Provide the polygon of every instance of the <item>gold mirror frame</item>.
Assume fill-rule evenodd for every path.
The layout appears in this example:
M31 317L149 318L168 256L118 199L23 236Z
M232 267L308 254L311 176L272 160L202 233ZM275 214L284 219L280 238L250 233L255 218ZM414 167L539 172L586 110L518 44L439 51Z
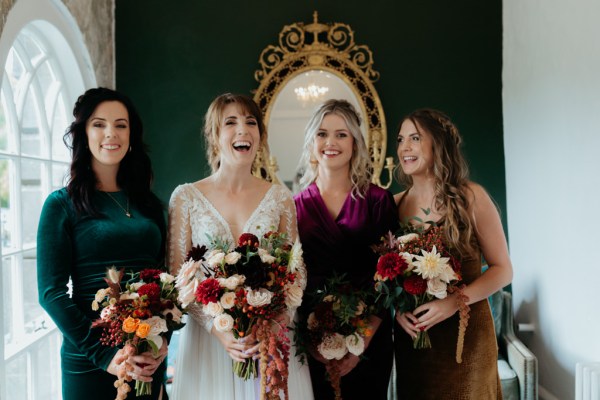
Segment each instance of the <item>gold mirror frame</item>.
M255 91L254 99L261 109L267 125L276 98L284 86L292 79L302 73L312 70L321 70L329 72L342 79L352 90L361 105L364 122L367 126L366 143L373 162L373 183L385 188L389 187L392 181L393 157L385 159L387 140L385 117L379 96L373 85L379 78L379 73L373 70L373 55L367 45L357 45L354 41L354 32L349 25L341 23L322 24L318 20L318 15L316 10L313 15L313 23L307 24L300 22L284 26L279 35L279 46L269 45L262 52L259 58L261 69L255 71L255 78L259 83L259 88ZM270 181L278 181L276 174L277 167L274 159L266 160L260 151L257 157L258 166L262 166L263 175ZM381 174L384 168L389 171L388 183L384 185L381 181Z

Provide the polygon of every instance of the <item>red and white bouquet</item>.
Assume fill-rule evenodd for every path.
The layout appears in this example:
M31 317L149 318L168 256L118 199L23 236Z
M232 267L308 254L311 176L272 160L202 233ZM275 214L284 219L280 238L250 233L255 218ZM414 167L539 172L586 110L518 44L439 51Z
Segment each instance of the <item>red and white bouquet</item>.
M190 258L182 265L177 284L180 289L180 301L185 304L190 302L192 292L196 302L202 306L204 313L212 317L215 329L222 332L231 332L235 338L242 338L254 334L260 342L260 356L261 396L278 398L281 389L287 399L287 384L289 351L290 347L286 326L273 327L289 309L296 309L302 301L303 290L297 280L297 270L302 263L302 252L299 242L293 245L288 242L285 234L270 231L260 240L253 234L245 233L240 236L236 247L231 249L227 244L214 241L213 250L209 251L205 249L196 251L196 259ZM257 364L253 359L242 362L234 362L233 371L244 380L258 376Z
M175 277L158 269L145 269L137 273L132 273L123 291L121 286L121 282L124 276L124 269L118 270L113 266L107 270L105 280L109 287L98 290L92 303L92 309L96 311L102 307L100 318L93 322L92 327L98 327L103 329L100 341L103 345L115 347L123 345L126 357L149 351L156 356L163 344L163 336L169 332L183 327L181 320L183 312L181 307L177 300L178 295L175 285ZM117 389L117 400L126 398L128 393L131 389L127 383L133 379L127 374L133 367L124 362L125 369L121 370L115 385ZM151 383L135 380L136 396L151 394Z
M375 290L378 294L377 302L381 304L386 308L393 308L400 312L412 311L419 306L435 299L444 299L451 293L457 292L459 307L460 322L457 349L457 362L461 363L462 346L468 319L469 307L459 285L461 278L461 266L459 260L451 254L445 244L443 228L439 226L434 225L427 229L407 228L403 235L395 236L390 233L383 240L383 244L373 247L380 254L374 278L375 282ZM413 344L416 349L431 348L431 342L427 331L423 330L417 334Z
M324 287L312 295L312 311L308 316L306 324L298 327L296 336L297 348L303 351L317 352L319 356L329 361L326 365L329 379L337 399L341 399L340 374L336 360L341 360L349 353L359 356L365 351L365 338L372 336L373 332L369 324L369 319L373 310L365 301L370 302L371 293L355 289L343 276L334 276L327 281Z

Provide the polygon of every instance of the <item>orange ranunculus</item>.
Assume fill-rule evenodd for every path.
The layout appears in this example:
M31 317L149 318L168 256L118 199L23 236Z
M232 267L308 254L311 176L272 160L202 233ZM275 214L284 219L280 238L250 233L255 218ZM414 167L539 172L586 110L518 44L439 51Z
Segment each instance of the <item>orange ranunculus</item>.
M132 333L136 331L138 327L139 323L139 319L134 318L130 317L127 317L123 322L123 324L122 329L127 333Z
M143 339L147 337L151 329L151 326L148 324L143 322L139 324L136 331L136 335L141 338Z

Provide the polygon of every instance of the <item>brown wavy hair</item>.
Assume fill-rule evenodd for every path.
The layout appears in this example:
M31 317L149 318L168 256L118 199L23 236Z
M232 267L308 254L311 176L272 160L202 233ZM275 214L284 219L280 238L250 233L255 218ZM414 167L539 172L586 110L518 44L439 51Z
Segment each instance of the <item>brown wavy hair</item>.
M204 131L204 135L206 146L207 158L213 174L219 169L220 163L219 145L218 144L220 130L223 120L223 114L226 106L233 103L237 104L241 111L246 112L253 116L257 121L260 137L260 149L265 159L269 159L269 151L267 139L267 132L264 124L262 112L252 98L239 94L225 93L215 98L209 107L205 116Z
M401 123L409 119L421 134L424 132L432 138L434 187L434 205L436 212L440 213L445 219L445 226L444 233L450 246L458 251L461 256L474 255L476 251L475 245L472 241L474 230L473 222L469 210L469 194L472 193L469 187L469 170L461 150L462 139L456 126L447 115L440 111L428 108L423 108L415 111L404 117ZM398 168L398 180L408 188L413 186L412 177L403 173L402 169Z

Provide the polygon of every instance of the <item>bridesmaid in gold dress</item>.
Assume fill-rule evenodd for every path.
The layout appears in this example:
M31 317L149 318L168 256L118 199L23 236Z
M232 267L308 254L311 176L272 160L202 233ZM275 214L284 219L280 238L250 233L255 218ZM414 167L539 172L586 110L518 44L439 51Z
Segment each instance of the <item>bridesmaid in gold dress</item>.
M398 136L399 177L407 190L394 196L401 220L407 217L417 216L425 220L435 221L443 228L447 245L461 261L463 282L466 286L462 292L468 297L470 317L464 340L462 363L455 362L459 321L457 293L429 302L410 312L396 313L395 346L397 367L398 399L466 399L481 400L502 398L497 368L497 346L492 317L486 297L512 282L512 267L499 214L492 200L482 187L468 180L468 169L460 150L461 138L455 125L444 113L431 109L420 109L404 117ZM432 349L413 349L413 339L420 330L427 330L431 339ZM482 256L490 267L485 273L481 272ZM424 215L428 208L431 214Z

